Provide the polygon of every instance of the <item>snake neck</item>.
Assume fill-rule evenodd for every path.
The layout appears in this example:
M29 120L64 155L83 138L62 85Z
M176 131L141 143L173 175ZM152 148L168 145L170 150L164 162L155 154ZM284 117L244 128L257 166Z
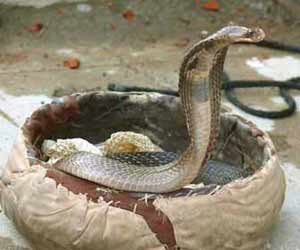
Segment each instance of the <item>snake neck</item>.
M217 138L220 124L220 80L223 70L223 66L228 44L225 40L214 38L215 39L208 38L195 45L190 50L186 55L180 69L179 82L179 91L185 115L190 140L190 144L179 160L177 166L179 166L184 173L181 185L189 184L197 174L209 156L210 153L213 148Z

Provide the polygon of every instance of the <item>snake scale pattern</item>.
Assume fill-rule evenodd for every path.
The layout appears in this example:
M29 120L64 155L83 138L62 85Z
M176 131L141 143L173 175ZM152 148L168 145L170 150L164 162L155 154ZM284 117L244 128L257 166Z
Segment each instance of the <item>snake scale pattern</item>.
M186 150L179 156L168 152L141 152L137 154L119 154L107 157L85 152L78 152L66 157L55 164L55 167L63 171L81 178L89 180L111 188L127 191L141 192L164 193L177 190L190 183L196 178L202 178L203 183L219 182L215 184L223 184L243 176L241 170L229 164L207 160L216 142L220 125L220 104L221 98L220 93L221 77L223 70L223 66L228 46L237 42L260 42L264 37L264 32L258 28L252 29L240 26L227 26L195 44L186 54L181 65L179 75L179 92L185 115L190 139L190 143Z

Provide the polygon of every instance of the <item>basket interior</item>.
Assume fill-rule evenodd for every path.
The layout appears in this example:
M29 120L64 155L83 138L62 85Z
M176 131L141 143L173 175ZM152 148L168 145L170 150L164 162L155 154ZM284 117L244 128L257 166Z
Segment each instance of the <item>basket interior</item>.
M171 96L154 94L125 94L105 92L106 93L99 92L80 95L76 96L79 107L80 113L68 121L53 127L48 131L39 137L40 142L44 139L83 138L94 144L102 142L109 138L112 133L120 131L132 131L146 135L156 144L165 150L180 153L186 148L189 142L184 116L179 98ZM264 157L264 144L257 136L253 136L253 127L234 116L223 114L221 118L221 127L217 145L211 157L212 158L231 163L238 167L248 168L251 173L263 165Z

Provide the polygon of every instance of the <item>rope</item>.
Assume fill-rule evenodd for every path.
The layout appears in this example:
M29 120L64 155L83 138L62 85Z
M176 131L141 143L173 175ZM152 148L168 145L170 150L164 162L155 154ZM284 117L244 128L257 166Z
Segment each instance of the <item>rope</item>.
M300 90L300 77L292 78L285 81L276 81L258 80L254 81L240 80L231 81L228 76L225 72L222 87L223 91L224 90L226 98L234 105L238 107L242 110L250 114L260 117L264 118L275 119L284 118L292 115L296 110L296 103L294 99L288 92L289 88L290 89ZM272 111L257 109L253 108L242 103L237 97L234 92L234 89L241 88L266 88L268 87L275 87L279 88L279 94L287 105L287 108L280 110ZM144 87L130 86L119 84L112 83L108 85L108 90L114 91L125 92L157 92L163 94L169 95L178 96L178 92L176 91ZM270 40L264 40L254 45L261 47L270 48L275 50L279 50L288 52L299 53L300 55L300 47L298 46L290 45L276 41Z
M234 89L232 88L226 88L225 90L225 94L228 100L236 106L248 113L259 117L273 119L277 119L286 117L290 116L294 113L296 109L296 105L295 101L292 96L290 96L286 88L280 87L279 89L279 93L287 105L288 107L284 109L277 111L269 111L258 109L253 108L246 105L239 101L239 100L234 94Z

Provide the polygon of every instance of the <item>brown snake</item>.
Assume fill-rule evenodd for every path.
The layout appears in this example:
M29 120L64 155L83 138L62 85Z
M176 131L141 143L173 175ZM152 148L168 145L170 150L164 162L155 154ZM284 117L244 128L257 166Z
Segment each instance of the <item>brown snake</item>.
M264 33L260 28L251 29L239 26L227 26L196 44L188 51L184 58L180 68L179 79L179 91L186 118L186 121L190 139L190 143L186 150L178 157L173 157L170 162L160 161L160 157L164 155L152 154L145 152L143 157L135 154L127 154L121 159L117 157L105 157L90 153L84 152L78 152L66 157L55 164L55 167L70 174L116 189L129 191L144 192L163 193L173 191L181 188L186 185L191 183L207 160L217 138L220 124L220 80L223 70L223 66L227 49L229 45L237 42L260 42L264 37ZM156 161L157 165L150 167L147 164L147 159L151 158L151 162ZM210 166L208 163L205 168L209 170Z

